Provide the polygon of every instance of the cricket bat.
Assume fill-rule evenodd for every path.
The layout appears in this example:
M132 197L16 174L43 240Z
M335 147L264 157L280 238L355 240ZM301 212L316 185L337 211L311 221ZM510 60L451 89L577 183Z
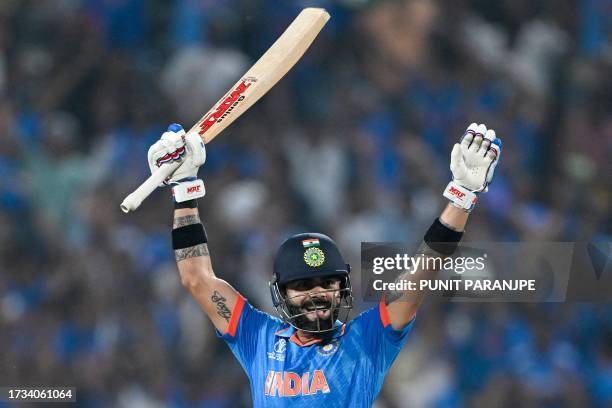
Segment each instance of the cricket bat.
M322 8L305 8L294 20L280 37L246 73L188 132L197 132L207 144L255 103L279 81L297 62L309 47L331 16ZM180 162L173 162L162 166L134 191L126 197L120 206L124 213L136 210L145 199L168 177L180 166Z

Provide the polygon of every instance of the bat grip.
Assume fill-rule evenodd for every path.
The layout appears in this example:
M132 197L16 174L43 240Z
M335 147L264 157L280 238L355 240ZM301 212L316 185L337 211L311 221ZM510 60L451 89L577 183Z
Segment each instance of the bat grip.
M154 173L135 190L124 199L120 206L121 210L125 213L136 210L147 197L168 177L180 166L181 162L174 162L162 165L160 169Z

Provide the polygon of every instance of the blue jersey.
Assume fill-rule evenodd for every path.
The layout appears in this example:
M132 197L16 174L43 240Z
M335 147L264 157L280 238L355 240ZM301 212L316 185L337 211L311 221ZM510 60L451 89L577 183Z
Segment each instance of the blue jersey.
M386 306L384 302L362 313L345 325L339 322L332 340L324 345L317 339L304 344L298 339L295 329L278 319L256 309L240 297L234 309L227 333L218 336L225 340L249 377L254 407L302 407L323 406L327 408L338 407L370 407L380 392L385 376L406 341L414 323L414 319L401 331L393 329L389 322Z

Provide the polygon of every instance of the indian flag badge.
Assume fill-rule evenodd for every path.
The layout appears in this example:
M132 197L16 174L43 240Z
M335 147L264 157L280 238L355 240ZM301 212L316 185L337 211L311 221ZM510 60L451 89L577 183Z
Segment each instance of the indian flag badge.
M304 260L306 264L312 267L319 267L323 264L325 260L325 256L323 251L319 248L320 244L319 240L315 238L307 239L302 241L303 246L305 249L304 256Z
M306 239L302 241L304 248L317 247L321 246L320 245L319 240L315 238L310 238L312 239Z

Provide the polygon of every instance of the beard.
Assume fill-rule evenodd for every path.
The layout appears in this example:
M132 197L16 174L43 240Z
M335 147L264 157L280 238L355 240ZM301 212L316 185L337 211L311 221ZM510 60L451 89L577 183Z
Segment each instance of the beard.
M313 298L310 300L305 301L302 305L295 305L287 301L287 307L291 316L298 316L293 319L293 324L300 329L311 332L324 331L332 329L339 315L339 308L335 307L332 310L332 302L326 299L317 298ZM324 311L329 311L329 317L322 317L318 314ZM306 313L314 313L314 320L311 320ZM314 306L317 310L313 311L312 306Z

